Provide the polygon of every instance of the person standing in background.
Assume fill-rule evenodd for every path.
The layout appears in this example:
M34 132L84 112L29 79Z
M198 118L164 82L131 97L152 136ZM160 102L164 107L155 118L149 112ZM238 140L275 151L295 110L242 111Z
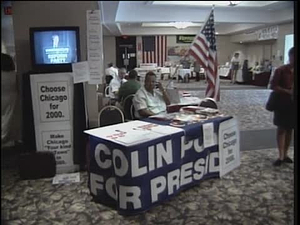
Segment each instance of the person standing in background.
M232 84L236 83L236 79L238 68L239 70L240 64L239 53L235 53L232 59L231 60L231 83L234 83Z
M113 67L113 63L109 63L108 66L107 70L106 68L105 70L106 80L106 84L108 85L112 79L117 78L118 76L118 69L117 69Z
M196 59L194 62L194 71L196 74L196 79L195 77L196 81L200 81L200 65L197 61Z
M118 75L117 77L112 79L109 85L109 94L111 99L117 101L118 99L118 95L119 89L123 83L127 82L126 78L125 80L124 78L126 74L126 70L125 68L121 68L118 73Z
M288 149L291 142L292 134L293 130L295 126L295 108L293 96L294 94L294 46L289 51L289 64L284 65L279 67L275 70L273 78L271 81L271 89L279 94L278 95L276 106L277 105L279 106L274 111L274 123L277 127L277 142L279 153L278 159L274 162L273 166L279 166L283 163L293 163L292 159L288 155Z
M1 147L10 144L14 141L12 136L13 134L13 126L12 126L15 110L17 98L18 95L17 80L14 62L11 56L7 54L1 53L1 111L2 115L1 120Z
M248 60L244 60L244 62L242 70L242 75L244 83L247 83L245 84L249 83L251 79L250 78L249 70L248 65Z

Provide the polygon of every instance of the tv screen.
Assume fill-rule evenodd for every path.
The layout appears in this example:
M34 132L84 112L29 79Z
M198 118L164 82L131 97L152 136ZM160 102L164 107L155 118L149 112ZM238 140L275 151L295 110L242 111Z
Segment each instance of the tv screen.
M80 61L79 40L79 27L46 27L42 28L40 27L38 28L30 28L31 51L32 57L32 64L34 70L49 70L55 68L61 71L65 71L71 68L71 64Z

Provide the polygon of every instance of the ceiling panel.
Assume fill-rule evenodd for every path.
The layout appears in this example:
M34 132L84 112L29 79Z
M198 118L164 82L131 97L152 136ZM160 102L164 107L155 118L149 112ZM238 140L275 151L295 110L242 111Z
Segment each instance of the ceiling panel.
M185 31L187 34L196 33L200 30L201 26L206 19L211 9L211 6L204 6L199 3L206 4L210 1L176 1L168 2L169 5L161 4L167 1L160 1L159 3L155 1L104 1L100 4L103 16L103 23L107 29L106 34L117 36L122 35L134 35L173 34L183 34ZM280 24L294 21L294 5L293 1L240 1L239 5L232 7L227 6L221 7L215 7L215 21L216 31L222 35L228 35L250 31L265 26L270 26L276 24ZM174 24L169 24L172 22L191 22L195 24L184 29L178 29L174 28ZM222 1L223 5L224 2L229 3L229 1ZM197 6L191 6L191 4L197 4Z
M215 7L228 7L232 6L239 7L262 7L267 6L278 2L280 1L153 1L152 4L155 5L171 5L190 6L197 6L201 7L206 6L212 7L210 6L215 5Z

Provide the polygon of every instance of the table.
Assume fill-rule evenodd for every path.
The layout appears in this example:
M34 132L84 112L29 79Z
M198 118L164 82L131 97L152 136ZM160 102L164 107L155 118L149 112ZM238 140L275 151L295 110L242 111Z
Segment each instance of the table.
M258 86L262 86L267 87L270 79L271 73L272 72L253 72L253 78L252 85Z
M191 71L190 69L178 69L177 73L179 77L180 77L184 80L186 75L187 73L189 78Z
M242 83L244 82L243 76L242 69L239 69L237 72L236 77L236 81Z
M202 123L188 124L181 128L172 127L167 125L170 121L160 121L152 119L146 119L142 121L133 121L121 124L85 131L89 135L90 144L88 178L88 186L95 201L115 208L119 214L132 215L144 212L176 195L181 191L191 187L208 178L218 178L240 165L239 148L239 133L236 120L228 116L211 119ZM207 147L207 137L209 133L212 143ZM211 133L207 130L211 126Z
M229 77L230 75L230 67L220 67L218 71L219 76L224 77Z

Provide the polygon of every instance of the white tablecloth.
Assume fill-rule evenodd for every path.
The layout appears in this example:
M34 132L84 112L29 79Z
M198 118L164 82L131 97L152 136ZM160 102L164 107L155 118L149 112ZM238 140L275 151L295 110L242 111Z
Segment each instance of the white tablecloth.
M230 68L228 67L220 67L218 71L219 76L226 77L228 77L230 74Z
M191 70L189 69L178 69L178 73L177 71L178 76L180 76L181 78L185 78L183 77L187 74L190 74L191 72Z
M237 72L236 79L237 82L244 82L242 74L242 70L240 68Z
M168 67L161 67L160 70L161 74L170 74L170 68Z

